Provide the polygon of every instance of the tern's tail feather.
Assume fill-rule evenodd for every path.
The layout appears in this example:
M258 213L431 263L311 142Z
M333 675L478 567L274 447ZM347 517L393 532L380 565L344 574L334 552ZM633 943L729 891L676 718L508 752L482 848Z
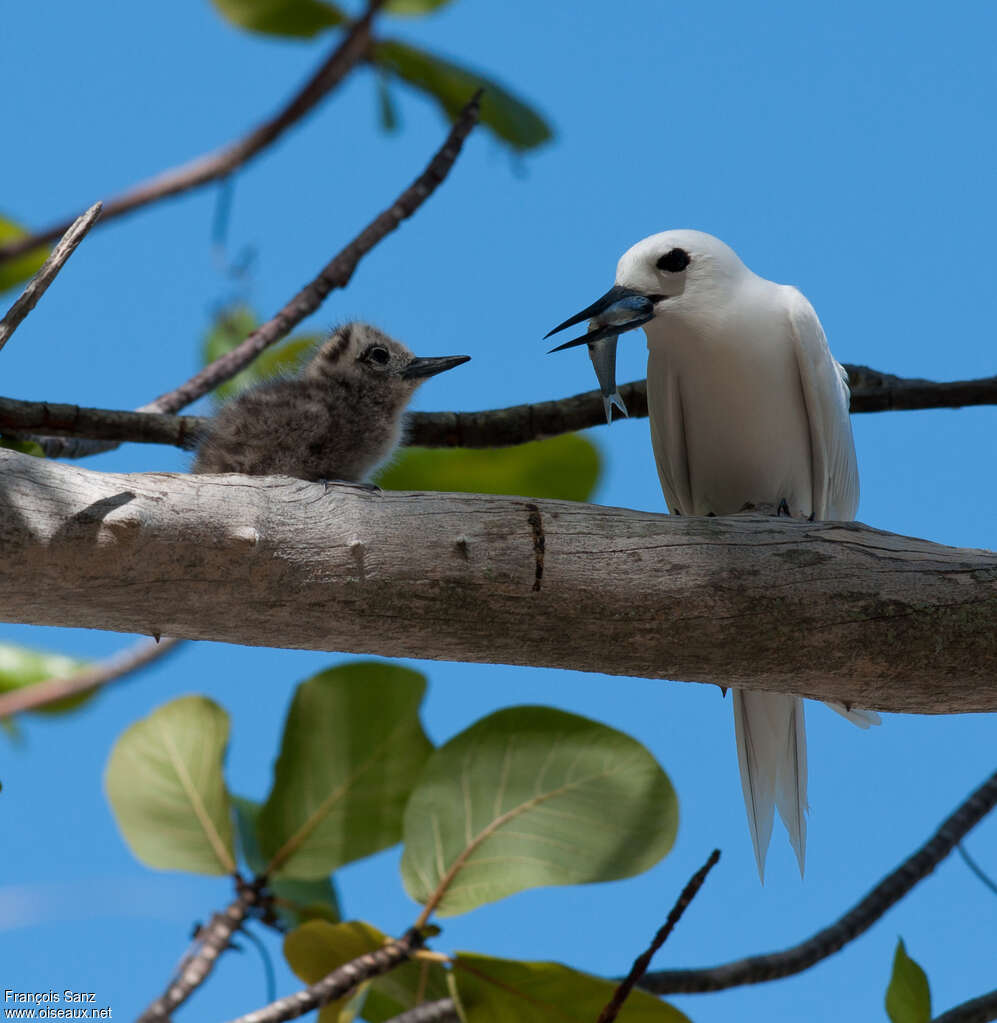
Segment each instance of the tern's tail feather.
M802 873L805 864L807 767L805 729L802 700L792 696L735 690L733 696L737 750L743 791L750 831L760 877L764 880L765 858L770 839L776 805L786 827Z
M612 408L615 406L621 413L623 417L628 417L628 412L624 402L618 391L614 391L613 393L603 396L604 407L607 424L612 424Z

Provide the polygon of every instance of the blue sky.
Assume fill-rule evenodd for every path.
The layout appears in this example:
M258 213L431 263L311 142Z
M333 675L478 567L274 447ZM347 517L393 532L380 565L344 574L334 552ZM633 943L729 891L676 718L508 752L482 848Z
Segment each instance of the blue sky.
M391 31L496 74L542 107L558 130L553 145L515 159L482 132L473 137L451 179L428 205L363 263L348 291L334 294L309 325L318 330L350 318L369 319L426 355L465 351L475 359L463 372L431 382L417 396L417 408L484 408L573 394L595 384L582 351L546 357L542 334L610 286L618 256L642 236L671 227L695 227L722 236L757 273L801 287L818 310L837 358L912 377L965 378L994 373L993 116L997 90L991 54L997 11L987 3L886 5L717 2L695 5L632 0L626 5L455 2L433 18L391 23ZM530 892L448 922L438 947L565 962L598 972L622 972L660 924L680 887L716 845L724 858L655 965L699 966L790 945L834 919L916 846L994 766L995 718L887 716L881 729L862 734L822 707L809 706L810 817L807 879L801 882L783 834L775 833L765 888L757 883L738 782L730 710L713 687L552 671L423 662L431 683L424 721L440 742L499 705L541 701L599 718L640 738L664 764L680 795L682 817L675 851L648 874L624 883ZM372 75L362 70L322 109L237 177L229 245L256 250L252 281L238 287L218 272L209 242L216 192L210 188L146 210L92 234L3 353L4 395L133 408L196 370L199 339L217 306L242 291L265 316L275 310L419 170L446 130L437 112L418 96L401 95L402 134L379 134ZM0 985L25 990L82 987L124 1019L161 990L191 927L228 899L226 882L151 872L133 860L116 832L100 783L111 743L128 724L179 693L205 691L234 718L227 776L236 792L263 796L291 688L337 656L200 644L103 695L74 717L27 719L22 747L0 747L5 842L0 873ZM250 37L222 23L206 0L164 4L5 4L0 89L8 145L0 174L0 210L38 226L236 136L276 106L314 67L331 40L295 43ZM997 902L954 856L861 940L805 975L769 985L674 1000L698 1023L737 1019L886 1019L881 1005L898 934L930 976L936 1012L993 987ZM960 546L997 547L994 408L853 417L863 490L859 518L878 527ZM663 511L645 420L590 431L606 459L599 503ZM392 851L341 872L346 911L397 933L414 918ZM219 1020L263 1003L258 960L250 953L226 956L215 977L182 1012L184 1020ZM115 635L3 625L0 639L98 657L131 641ZM189 457L168 449L131 445L87 464L111 471L185 470ZM966 847L997 875L997 818L971 834ZM635 332L620 343L619 379L644 375L644 340Z

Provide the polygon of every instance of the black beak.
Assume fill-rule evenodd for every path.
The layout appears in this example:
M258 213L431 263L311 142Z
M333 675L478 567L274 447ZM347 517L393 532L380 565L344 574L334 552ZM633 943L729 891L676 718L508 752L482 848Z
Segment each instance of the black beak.
M421 379L433 376L469 361L470 356L449 356L441 357L414 358L401 373L402 379Z
M547 334L545 339L566 328L587 320L595 321L595 328L585 335L556 347L550 351L554 352L578 345L593 342L605 337L622 333L648 322L654 315L654 304L650 298L626 287L616 285L593 304L561 323Z

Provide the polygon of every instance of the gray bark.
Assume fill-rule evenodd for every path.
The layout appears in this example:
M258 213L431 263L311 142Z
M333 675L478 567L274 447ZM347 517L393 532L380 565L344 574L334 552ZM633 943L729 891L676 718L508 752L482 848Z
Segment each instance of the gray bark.
M881 710L929 713L997 711L997 554L889 534L857 523L812 523L755 515L720 518L685 518L559 501L459 494L373 492L277 477L105 474L0 450L0 618L13 622L93 628L255 645L566 668L789 692Z

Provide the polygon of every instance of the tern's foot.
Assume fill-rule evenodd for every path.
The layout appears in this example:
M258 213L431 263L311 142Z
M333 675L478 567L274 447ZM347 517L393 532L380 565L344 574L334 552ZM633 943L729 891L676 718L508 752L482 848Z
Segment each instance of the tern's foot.
M782 498L779 503L776 514L779 516L791 517L791 511L785 498Z

